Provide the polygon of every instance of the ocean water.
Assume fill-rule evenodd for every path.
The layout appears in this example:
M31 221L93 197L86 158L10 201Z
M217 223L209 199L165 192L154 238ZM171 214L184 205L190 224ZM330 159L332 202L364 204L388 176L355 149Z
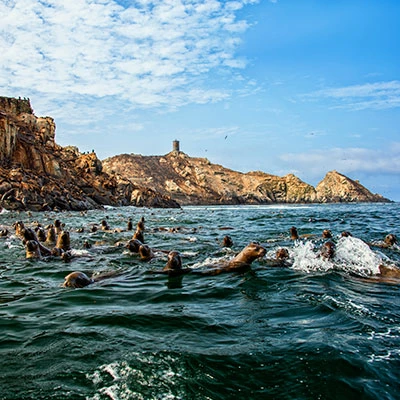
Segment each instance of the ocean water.
M10 235L0 238L0 320L1 328L0 399L291 399L400 399L400 283L373 278L379 264L400 265L400 248L384 249L364 243L380 244L387 233L399 235L400 204L237 206L184 207L180 210L143 209L130 207L80 213L0 213L0 225L9 229ZM173 278L148 272L164 268L166 256L162 253L150 262L143 262L115 243L130 240L133 231L90 233L90 227L106 218L110 227L125 229L129 216L135 223L143 216L145 220L145 242L155 249L181 251L184 267L200 268L232 257L251 241L256 241L266 247L268 257L273 257L277 247L287 247L292 265L284 268L271 267L265 259L255 261L249 272L202 276L191 274ZM15 236L12 224L19 219L29 226L39 221L44 227L59 218L70 233L75 256L69 263L59 259L27 260L22 242ZM81 289L62 288L61 284L68 273L77 270L90 274L116 272L114 276ZM330 229L337 247L336 257L330 262L318 257L323 229ZM291 225L307 237L294 242L288 237ZM223 249L219 243L228 234L234 242L232 249ZM85 239L94 244L90 250L82 249ZM339 238L342 231L350 231L353 237ZM86 228L82 234L75 231L80 227Z

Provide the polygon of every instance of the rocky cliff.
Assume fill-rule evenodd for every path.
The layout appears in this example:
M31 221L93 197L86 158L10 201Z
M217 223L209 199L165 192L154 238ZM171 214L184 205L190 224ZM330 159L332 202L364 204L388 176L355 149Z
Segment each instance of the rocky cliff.
M124 154L103 160L103 168L111 174L117 173L135 183L140 183L174 199L182 205L233 204L303 203L350 202L387 202L388 200L379 195L373 194L360 184L334 171L328 173L316 188L302 181L292 174L280 177L258 171L246 173L237 172L212 163L204 158L193 158L180 151L173 151L163 156L144 156L132 154Z
M118 206L128 205L162 207L180 207L175 201L148 188L133 183L128 179L116 174L111 175L104 171L101 162L94 152L86 154L82 153L75 147L62 147L56 144L55 139L56 126L53 119L49 117L39 118L34 115L29 99L19 99L0 97L0 206L12 210L85 210L101 207L105 205Z

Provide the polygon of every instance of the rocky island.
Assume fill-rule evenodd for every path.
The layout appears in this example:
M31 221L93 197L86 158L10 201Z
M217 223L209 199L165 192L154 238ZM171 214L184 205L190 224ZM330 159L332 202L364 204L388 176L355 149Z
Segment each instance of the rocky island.
M74 146L61 147L55 141L56 126L52 117L36 117L28 99L0 97L0 207L11 210L84 210L100 208L106 205L115 206L179 207L183 205L235 204L302 203L339 202L386 202L391 201L379 195L373 194L360 184L334 171L329 173L315 188L291 174L281 177L258 171L245 173L237 172L212 163L206 159L190 157L179 150L179 143L175 140L173 150L164 156L120 155L101 161L94 152L82 153Z
M358 182L351 179L335 171L328 172L325 177L315 188L291 174L281 177L258 171L243 173L227 169L220 165L214 164L205 158L198 158L190 157L183 152L179 150L179 142L173 141L173 151L163 156L146 156L131 154L125 154L116 156L103 160L103 168L110 174L115 173L135 183L141 183L164 195L168 195L182 205L239 204L303 203L373 202L387 202L391 201L378 194L373 194Z

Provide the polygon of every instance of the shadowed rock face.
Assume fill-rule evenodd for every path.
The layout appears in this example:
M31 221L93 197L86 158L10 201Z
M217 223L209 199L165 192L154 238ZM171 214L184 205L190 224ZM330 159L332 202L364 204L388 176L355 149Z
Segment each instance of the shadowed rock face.
M210 163L206 158L193 158L180 151L173 151L163 156L144 156L132 154L123 154L103 160L103 170L116 173L123 177L128 177L132 182L149 186L158 192L170 196L182 205L237 204L301 203L340 202L385 202L390 201L381 196L373 194L360 184L334 171L328 173L316 188L302 181L293 174L280 177L258 171L246 173L236 172L216 164Z
M177 203L169 198L147 188L143 188L120 176L110 175L103 171L102 164L94 152L86 154L80 153L76 147L61 147L55 143L55 132L56 126L53 119L49 117L39 118L34 115L29 99L19 99L0 97L0 205L6 209L15 210L83 210L99 208L105 205L118 206L131 205L157 207L180 207Z

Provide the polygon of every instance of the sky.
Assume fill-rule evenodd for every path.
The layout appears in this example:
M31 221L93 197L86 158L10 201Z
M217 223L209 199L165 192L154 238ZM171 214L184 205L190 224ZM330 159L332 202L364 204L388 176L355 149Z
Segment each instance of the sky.
M261 171L280 176L292 173L315 187L328 171L335 170L359 181L370 190L400 202L400 23L400 0L73 0L0 0L0 96L29 97L36 116L52 116L56 123L56 142L62 146L77 146L81 152L94 150L101 160L119 154L164 155L171 151L173 140L180 140L180 150L193 157L205 157L211 162L240 172Z

